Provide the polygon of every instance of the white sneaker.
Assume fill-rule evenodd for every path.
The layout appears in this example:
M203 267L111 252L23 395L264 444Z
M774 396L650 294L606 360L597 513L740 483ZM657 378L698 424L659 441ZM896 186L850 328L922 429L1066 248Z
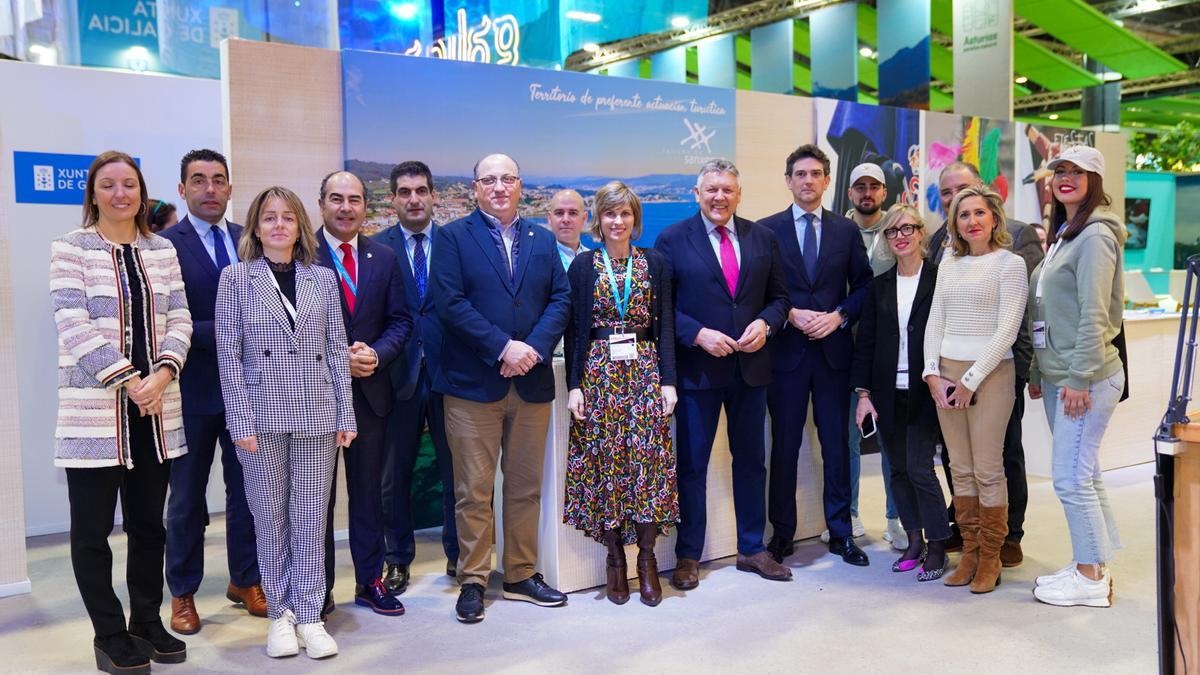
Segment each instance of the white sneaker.
M1036 599L1044 603L1059 606L1075 606L1079 605L1106 608L1111 606L1111 578L1106 570L1100 580L1092 580L1073 569L1070 574L1060 577L1056 582L1035 587L1033 593Z
M830 540L830 535L829 530L825 529L820 536L820 541L823 543L828 544Z
M898 518L888 518L887 527L883 537L887 541L891 542L892 547L896 550L903 551L907 550L909 543L908 537Z
M289 610L285 610L283 615L271 621L267 641L267 656L274 658L293 656L298 655L299 647L296 632L296 622L294 614Z
M337 645L333 638L327 633L322 622L301 624L296 627L300 643L305 648L307 656L314 659L320 659L336 655L338 651Z
M1038 576L1035 580L1035 586L1040 586L1052 584L1056 582L1060 579L1069 575L1076 567L1076 562L1072 561L1064 567L1049 574Z
M851 516L852 524L852 535L856 538L861 537L865 535L865 529L859 517L857 516Z

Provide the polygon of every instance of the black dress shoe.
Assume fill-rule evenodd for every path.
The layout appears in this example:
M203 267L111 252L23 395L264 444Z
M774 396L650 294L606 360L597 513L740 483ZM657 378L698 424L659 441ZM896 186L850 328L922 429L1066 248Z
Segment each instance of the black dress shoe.
M540 573L536 573L522 582L512 583L504 583L502 595L505 599L526 601L544 607L555 607L565 605L567 601L567 596L545 583Z
M453 578L457 577L457 568L456 561L452 560L448 560L446 564L446 576Z
M485 615L484 594L484 587L476 583L467 583L461 587L459 597L456 604L456 619L463 623L474 623L482 621Z
M388 563L383 578L383 582L386 589L393 595L400 595L404 593L407 588L410 578L409 565L395 564Z
M396 616L403 615L405 611L403 604L388 591L381 579L377 579L367 586L356 585L355 601L356 605L368 607L377 614L388 616Z
M123 675L133 674L138 675L151 672L150 659L138 650L129 634L125 631L101 638L96 636L93 643L97 669L110 674L119 673Z
M129 634L136 648L146 657L157 663L183 663L186 659L186 643L169 634L160 621L141 623L129 623Z
M767 549L767 553L778 563L782 563L784 559L792 555L795 551L794 542L773 537L768 544Z
M841 556L845 563L857 566L869 566L869 559L865 552L855 544L852 535L840 538L831 538L828 546L831 553Z

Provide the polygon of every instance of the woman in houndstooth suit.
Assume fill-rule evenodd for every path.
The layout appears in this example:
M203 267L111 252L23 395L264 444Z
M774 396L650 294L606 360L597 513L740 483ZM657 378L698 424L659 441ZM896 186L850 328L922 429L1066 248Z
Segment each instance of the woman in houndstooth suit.
M251 203L237 253L243 262L225 268L220 279L216 307L216 333L221 384L229 429L244 470L246 494L255 523L259 561L271 624L266 651L272 658L297 654L301 641L311 659L336 655L337 645L325 631L320 616L325 593L324 564L324 533L336 448L350 444L356 434L351 394L347 342L334 273L316 265L316 240L300 199L284 187L264 189Z

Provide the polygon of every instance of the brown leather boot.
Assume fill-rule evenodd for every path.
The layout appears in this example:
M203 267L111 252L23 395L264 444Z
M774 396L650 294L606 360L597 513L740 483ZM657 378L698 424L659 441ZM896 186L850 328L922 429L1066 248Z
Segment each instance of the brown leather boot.
M957 523L961 533L963 544L961 556L958 565L952 573L942 579L945 586L963 586L969 584L974 577L979 563L980 504L977 496L954 496Z
M1008 505L980 507L979 554L979 561L976 573L971 584L971 593L989 593L1000 583L1000 573L1001 569L1000 552L1008 532L1007 520L1008 514Z
M1019 566L1023 561L1023 553L1020 542L1012 539L1006 538L1000 552L1000 556L1002 567L1009 568Z
M656 523L636 523L637 543L639 550L637 561L640 599L643 604L650 606L656 606L661 602L662 594L654 548L658 532Z
M628 573L624 547L619 530L606 530L603 534L603 541L608 551L606 566L606 595L611 602L620 605L628 601L630 594L628 583Z
M170 628L177 633L188 635L197 633L200 629L201 623L196 610L192 594L187 594L182 597L172 597L172 613L170 621Z

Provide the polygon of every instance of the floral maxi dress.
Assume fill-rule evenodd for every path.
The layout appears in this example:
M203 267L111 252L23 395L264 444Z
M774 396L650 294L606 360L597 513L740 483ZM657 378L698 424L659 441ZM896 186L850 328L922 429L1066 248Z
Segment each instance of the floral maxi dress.
M586 418L581 421L572 419L566 475L564 521L600 542L604 530L619 530L625 544L636 542L634 523L655 523L661 535L679 518L676 465L668 418L663 417L658 353L653 340L638 340L636 361L610 361L607 339L591 341L581 382ZM652 290L647 259L635 248L631 292L625 322L627 329L650 328ZM621 321L601 255L594 255L596 277L592 327L618 327ZM626 258L610 260L619 288L623 292Z

